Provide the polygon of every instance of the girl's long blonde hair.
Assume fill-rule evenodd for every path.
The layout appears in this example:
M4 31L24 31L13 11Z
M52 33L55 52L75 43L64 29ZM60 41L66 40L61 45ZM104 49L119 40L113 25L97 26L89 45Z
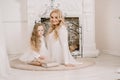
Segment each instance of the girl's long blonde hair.
M31 47L34 51L39 52L40 51L41 43L40 36L38 34L38 27L42 27L41 26L44 28L43 24L37 23L35 23L32 33L30 40Z
M48 36L54 29L54 36L56 40L59 36L58 34L58 30L61 26L62 25L64 24L64 18L61 11L58 9L54 9L50 14L50 18L53 13L59 14L58 15L59 25L58 23L57 27L54 25L50 24L50 27L47 34Z

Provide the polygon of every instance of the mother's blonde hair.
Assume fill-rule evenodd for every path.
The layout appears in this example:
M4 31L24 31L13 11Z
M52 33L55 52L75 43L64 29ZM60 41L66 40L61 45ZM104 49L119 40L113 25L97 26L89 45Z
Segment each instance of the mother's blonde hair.
M50 27L48 31L48 35L54 30L55 31L54 36L56 40L58 37L58 30L56 30L56 28L60 29L58 28L62 27L60 26L64 24L64 18L61 11L58 9L54 9L50 14L50 18L52 14L55 13L59 16L57 17L59 21L59 25L58 23L57 27L52 24L50 24Z

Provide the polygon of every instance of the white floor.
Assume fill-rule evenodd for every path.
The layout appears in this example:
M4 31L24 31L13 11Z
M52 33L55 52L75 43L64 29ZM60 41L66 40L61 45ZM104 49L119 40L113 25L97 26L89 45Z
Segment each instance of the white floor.
M96 58L92 58L94 61L95 59L96 64L95 65L84 68L79 69L75 70L63 71L28 71L22 70L12 69L12 74L8 75L11 77L8 80L120 80L120 74L119 74L116 72L118 68L119 66L120 68L120 57L111 55L109 54L101 54L100 56ZM0 80L2 80L1 78ZM4 79L6 80L8 79Z

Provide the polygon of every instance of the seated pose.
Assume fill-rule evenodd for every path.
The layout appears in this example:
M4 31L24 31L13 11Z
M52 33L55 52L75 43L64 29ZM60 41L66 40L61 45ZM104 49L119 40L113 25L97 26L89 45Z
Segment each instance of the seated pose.
M40 66L43 64L41 63L45 63L48 59L48 54L47 47L46 49L43 33L44 35L44 26L42 24L38 23L37 22L34 26L30 40L30 50L26 53L23 54L19 59L20 61L30 64Z
M72 57L72 56L69 49L68 40L68 33L67 28L64 23L64 19L60 10L58 9L54 9L50 14L50 24L51 22L50 27L49 29L46 37L48 50L50 54L51 60L54 61L59 62L57 63L64 64L66 66L71 67L75 66L77 64L82 64L78 62Z

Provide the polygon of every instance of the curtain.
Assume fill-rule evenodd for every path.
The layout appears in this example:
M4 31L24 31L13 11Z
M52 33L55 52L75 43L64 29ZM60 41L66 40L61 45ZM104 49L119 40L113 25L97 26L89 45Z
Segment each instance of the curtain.
M4 26L2 24L1 13L1 9L0 12L0 76L6 76L9 71L10 71L10 67L8 57L8 55L6 51L5 40L4 30Z

